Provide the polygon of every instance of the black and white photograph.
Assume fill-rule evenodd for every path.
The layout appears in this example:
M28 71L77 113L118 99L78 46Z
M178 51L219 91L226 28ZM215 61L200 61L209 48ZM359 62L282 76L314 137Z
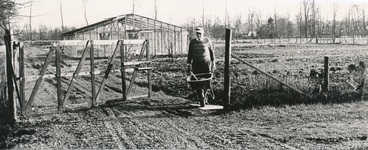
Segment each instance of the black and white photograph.
M361 150L368 149L368 72L368 1L364 0L0 0L0 149L251 149L287 149L298 150L321 149Z

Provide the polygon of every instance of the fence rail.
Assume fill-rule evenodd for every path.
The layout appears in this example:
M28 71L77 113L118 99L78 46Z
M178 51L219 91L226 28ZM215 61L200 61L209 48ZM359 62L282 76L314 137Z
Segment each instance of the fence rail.
M129 92L134 82L134 75L132 78L128 89L126 89L125 82L126 79L125 72L133 71L135 75L137 71L148 70L148 93L143 96L151 96L152 87L151 84L151 67L136 67L142 64L149 65L151 62L149 52L148 40L122 40L88 41L83 40L79 41L59 41L55 42L50 46L48 46L49 50L46 56L47 56L41 68L39 75L28 76L24 74L24 44L19 49L19 56L12 56L16 59L21 61L17 63L7 59L9 65L14 65L19 63L19 73L15 74L14 70L9 70L14 68L12 67L7 67L8 71L13 75L7 77L11 77L11 81L20 81L20 93L18 90L18 83L7 82L8 86L1 86L7 88L8 94L4 94L2 88L2 98L5 97L10 100L11 96L13 96L13 91L9 88L13 88L9 84L16 86L17 93L17 97L19 100L19 107L22 116L27 116L28 112L27 110L32 106L33 102L37 95L38 91L41 86L43 79L52 78L56 81L58 108L59 112L63 111L65 103L73 86L76 76L91 76L92 106L96 106L101 94L101 91L104 87L105 83L109 76L110 72L120 72L122 75L122 88L123 100L134 98L140 96L133 95L129 97ZM78 59L79 63L75 68L75 72L62 72L61 65L61 58L60 56L61 48L66 45L68 46L73 45L83 45L84 51L82 57ZM115 44L113 53L107 58L109 58L106 70L95 70L94 53L94 45L102 45L105 44L110 45ZM133 45L141 45L138 61L127 61L130 56L127 53L129 49L129 45ZM36 81L29 98L27 102L25 99L25 83L30 81ZM69 86L65 95L63 93L61 87L61 77L72 77L70 80ZM103 80L97 92L95 88L94 90L95 84L94 76L96 75L103 76ZM90 53L90 64L89 62L90 70L88 71L81 71L84 61L87 57ZM120 59L122 66L120 69L113 69L115 57L119 54L121 55ZM48 70L49 66L53 62L55 65L56 73ZM69 69L73 68L72 65L68 64ZM147 56L147 60L143 60L141 59ZM14 109L18 105L14 102ZM16 110L14 110L14 115L16 115ZM16 116L12 116L12 118L17 118ZM4 75L0 76L4 78Z
M268 38L258 38L250 39L252 38L238 39L233 39L232 42L239 43L245 43L264 44L302 44L313 43L317 43L317 42L316 38L299 38L293 37L295 38L276 38L272 39ZM328 43L333 44L331 43L348 44L368 44L368 37L341 37L335 38L335 42L333 42L334 38L328 38L322 37L324 38L318 38L318 43L320 43L324 44ZM218 40L214 39L212 43L219 44L224 44L226 40Z

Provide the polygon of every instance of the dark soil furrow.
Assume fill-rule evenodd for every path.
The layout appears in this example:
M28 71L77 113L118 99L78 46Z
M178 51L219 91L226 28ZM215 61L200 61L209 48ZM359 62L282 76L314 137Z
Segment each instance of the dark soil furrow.
M188 141L191 141L194 145L195 143L195 147L187 147L191 149L193 148L198 149L207 149L211 148L210 146L197 136L190 133L190 132L183 128L179 126L178 126L174 124L179 124L170 120L165 120L166 123L172 127L172 129L177 130L180 134L177 135L184 135ZM192 125L195 126L199 124L197 124Z
M74 142L67 147L73 149L77 148L81 148L85 147L92 148L105 148L109 149L114 148L119 148L119 147L114 139L114 135L106 123L103 119L106 119L106 115L99 109L89 109L91 110L83 111L77 113L77 116L84 119L71 125L70 128L65 128L66 132L75 137L77 141L71 141Z
M156 112L159 110L151 110L149 113L146 109L145 114L158 114L162 116L158 117L152 117L144 119L145 121L140 120L139 117L140 116L128 118L124 117L127 112L121 111L114 109L114 111L118 117L120 122L125 124L128 122L132 124L136 128L137 132L144 132L144 137L150 140L151 144L151 148L165 148L174 149L181 148L186 149L209 148L207 145L203 144L203 141L199 142L200 140L192 136L187 132L174 126L175 123L168 123L172 121L176 123L176 120L181 118L173 117L172 118L171 114L166 114L166 116L164 112ZM131 115L139 115L139 111ZM132 119L136 117L138 119ZM139 133L135 135L139 135Z
M114 113L111 108L107 107L105 107L101 110L108 116L107 119L109 119L104 121L105 125L109 130L112 137L115 142L115 143L119 149L125 149L125 148L122 142L124 142L120 136L119 137L121 131L116 130L116 127L120 125L120 123L117 119ZM108 121L109 120L111 121Z
M130 139L126 134L124 131L124 129L122 125L119 120L114 120L112 123L114 128L117 133L117 135L125 148L130 149L137 149L136 146ZM114 112L118 111L114 108L112 108ZM115 113L114 116L116 117Z
M163 147L169 149L195 149L197 148L193 142L189 142L187 139L187 135L180 132L174 127L167 123L168 121L169 120L175 121L180 118L173 117L169 117L170 119L166 117L161 117L163 118L152 118L154 119L147 118L147 122L142 124L145 128L149 128L145 131L149 132L148 134L155 137L155 140L157 143L158 148Z
M264 134L257 134L264 138L267 138L265 139L270 141L270 143L274 143L276 145L280 146L284 149L288 149L297 150L298 148L292 146L281 142L276 139L273 138L268 135Z
M118 149L126 149L121 142L121 138L117 135L116 130L115 128L114 130L114 126L116 126L116 121L106 121L104 122L105 124L105 128L106 126L109 130L110 131L110 135L112 135L113 141L114 139L116 146L117 144Z
M137 149L146 149L151 147L152 139L139 128L139 124L134 123L131 119L119 119L119 121L122 125L122 127L124 130L124 131L133 143L135 143Z
M140 130L140 124L133 121L133 119L129 118L122 118L118 117L118 119L121 125L121 129L125 130L120 132L124 132L129 139L133 143L135 144L136 148L137 149L141 149L150 148L150 144L153 143L152 138L145 133L141 128ZM115 116L119 116L121 114L118 110L114 109ZM132 148L128 147L126 147L130 149ZM125 136L124 134L121 136Z

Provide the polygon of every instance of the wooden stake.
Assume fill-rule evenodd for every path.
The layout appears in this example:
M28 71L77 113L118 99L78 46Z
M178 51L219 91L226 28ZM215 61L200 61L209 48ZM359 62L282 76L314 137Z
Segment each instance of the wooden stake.
M230 92L231 87L230 83L231 83L230 75L230 71L231 55L231 29L226 29L225 46L225 61L224 78L224 96L225 94L223 101L223 105L225 110L229 110L230 105L230 101L231 91Z
M152 83L151 81L152 69L149 69L148 72L148 97L151 98L152 94ZM147 40L146 45L147 61L151 61L151 56L149 46L149 42L147 39L146 42Z
M58 111L61 112L63 111L62 95L61 84L61 75L60 58L60 48L59 45L56 49L55 56L56 70L57 86L57 93L58 107Z
M364 68L362 76L363 76L361 92L361 101L366 100L367 96L368 97L367 93L368 95L367 91L368 93L368 89L365 88L368 88L367 84L366 86L367 82L367 72L366 74L367 68Z
M5 41L6 49L6 59L7 77L8 95L8 100L9 104L8 106L9 110L8 113L9 123L12 127L15 124L16 120L16 107L14 99L14 95L13 76L12 63L12 59L11 40L10 30L5 30L4 43Z
M125 100L123 101L127 100L126 85L125 67L124 60L125 62L125 44L121 44L120 49L121 65L121 69L122 85L122 92L123 96L122 100ZM124 43L123 40L122 43Z
M328 92L329 90L329 57L325 56L324 61L324 83L322 88L323 92Z
M94 61L94 54L93 41L91 41L90 52L90 69L91 73L90 71L91 77L91 83L92 99L92 107L96 107L97 106L96 99L95 84L95 76L94 72L95 68Z
M21 111L21 115L23 116L25 112L25 83L24 66L24 46L22 45L23 46L19 48L19 70L20 86L20 101L21 101L20 105Z

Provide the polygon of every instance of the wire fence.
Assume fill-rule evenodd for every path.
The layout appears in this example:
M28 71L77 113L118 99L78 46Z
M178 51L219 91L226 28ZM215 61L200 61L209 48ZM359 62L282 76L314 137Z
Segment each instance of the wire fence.
M237 38L239 39L233 38L232 41L234 43L239 43L266 44L312 44L316 43L327 44L368 44L368 37L348 37L328 38L324 38L326 37L320 38L301 38L295 37L293 38L244 38L243 39ZM213 39L213 43L218 44L224 44L226 40L218 39Z
M245 104L251 107L257 105L284 104L306 103L315 102L336 102L355 101L365 99L363 96L366 90L364 88L366 62L368 61L368 56L366 50L365 45L335 44L294 44L285 46L281 44L269 45L258 45L242 43L233 43L231 53L242 60L238 60L233 58L230 75L232 79L232 95L233 101L237 101ZM262 71L299 90L306 94L309 98L301 98L299 93L291 89L261 72L240 61L246 61ZM224 45L216 44L216 55L220 69L222 63L224 51ZM326 56L328 58L327 69L325 60ZM326 77L328 77L328 81L326 83ZM218 74L217 78L222 77ZM326 85L326 91L323 90Z

